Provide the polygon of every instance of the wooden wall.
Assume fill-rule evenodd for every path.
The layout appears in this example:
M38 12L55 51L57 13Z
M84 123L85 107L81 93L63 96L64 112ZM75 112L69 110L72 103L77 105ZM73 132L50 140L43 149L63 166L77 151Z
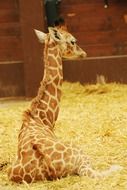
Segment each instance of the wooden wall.
M64 61L64 79L68 81L78 81L82 83L96 83L97 75L102 75L106 78L107 82L118 82L127 83L127 73L126 75L127 67L127 1L123 0L109 0L109 7L105 9L103 0L61 0L59 11L60 15L64 16L70 31L77 39L80 46L87 52L88 56L86 60L82 61ZM34 33L33 28L41 30L46 30L45 19L45 8L42 0L0 0L0 97L11 96L35 96L43 75L43 59L42 61L43 47L39 43Z
M109 6L106 10L104 7L104 1L102 0L70 0L62 0L60 8L60 14L65 17L68 27L70 31L77 39L80 46L87 52L88 56L86 60L77 62L73 61L74 62L64 62L64 79L70 81L79 81L82 83L96 83L97 75L104 75L108 82L120 82L127 83L127 72L126 74L127 68L127 1L123 0L109 0Z
M0 97L7 96L11 96L24 95L24 78L23 59L22 43L21 38L20 19L19 2L16 0L0 0Z
M66 18L67 23L70 30L77 38L80 45L81 46L87 51L89 57L106 56L119 55L123 55L127 54L127 1L123 0L109 0L109 6L106 10L104 7L104 1L102 0L67 0L62 0L61 3L60 13Z

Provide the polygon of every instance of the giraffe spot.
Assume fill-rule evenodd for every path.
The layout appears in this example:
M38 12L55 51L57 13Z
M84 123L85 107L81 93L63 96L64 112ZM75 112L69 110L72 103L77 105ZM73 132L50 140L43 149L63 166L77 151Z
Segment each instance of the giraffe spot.
M58 74L57 70L52 70L50 71L53 78L58 75Z
M64 152L63 153L63 158L65 161L66 162L70 161L70 159L71 155L66 151Z
M61 55L59 53L59 58L58 56L57 60L60 66L60 63L62 65Z
M43 122L44 124L50 126L51 125L47 119L44 119Z
M21 177L22 176L24 175L24 169L22 168L21 167L19 172Z
M37 145L35 143L33 146L34 151L35 150L37 150Z
M27 165L24 167L26 168L24 168L26 173L28 173L34 169L35 169L37 164L37 160L33 160L29 161Z
M54 55L56 58L58 54L58 50L56 49L51 50L50 48L49 53Z
M53 163L55 168L58 175L61 173L63 164L62 161L58 161L58 162Z
M49 100L49 94L48 96L45 92L43 96L43 101L46 102L50 101Z
M22 163L23 165L30 161L32 154L33 156L33 151L31 150L26 152L24 151L21 152L22 158Z
M55 55L54 57L52 56L48 56L48 61L50 66L51 65L53 67L57 67L58 65L57 61L55 59Z
M71 150L65 150L67 151L63 152L63 158L65 162L70 162L71 157L72 159L72 154Z
M54 84L57 85L59 84L60 78L58 75L53 81Z
M66 150L67 154L71 154L70 155L72 154L72 150L69 148Z
M26 173L29 173L31 169L31 165L29 163L24 167L26 168L24 168Z
M50 103L51 108L54 110L55 109L57 105L57 101L55 99L51 98Z
M55 146L56 150L59 151L64 151L65 150L65 146L63 144L57 143Z
M57 152L54 152L51 156L52 160L57 160L61 159L62 156L61 153Z
M19 173L21 166L20 167L19 165L15 167L13 171L14 175L20 174Z
M46 112L47 116L47 117L52 124L53 121L53 114L51 110L49 110Z
M47 107L47 104L43 102L40 102L40 104L38 106L39 109L44 109L44 111Z
M73 148L73 153L74 155L78 155L79 151L77 150L79 149Z
M47 146L53 146L54 145L53 141L52 141L48 139L47 138L45 143L47 148Z
M50 155L53 151L53 148L49 148L44 150L44 154Z
M17 183L21 183L22 182L22 178L19 176L12 176L11 180L17 182Z
M52 85L51 83L47 85L47 89L50 94L54 96L55 96L55 86L54 88L53 83Z
M35 179L39 181L39 180L43 180L43 176L41 175L37 175Z
M34 120L35 122L41 124L42 123L41 118L39 118L35 117ZM35 129L35 126L34 127ZM33 129L32 130L33 132Z
M28 174L27 173L24 177L24 181L28 182L26 183L31 183L32 181L32 177Z
M37 164L37 160L31 160L31 162L30 162L32 166L34 166ZM35 167L33 167L33 168L34 168Z
M42 120L45 116L45 112L44 111L40 111L39 116Z
M69 163L67 165L66 163L66 168L65 172L67 172L66 175L69 174L71 174L73 171L73 164Z

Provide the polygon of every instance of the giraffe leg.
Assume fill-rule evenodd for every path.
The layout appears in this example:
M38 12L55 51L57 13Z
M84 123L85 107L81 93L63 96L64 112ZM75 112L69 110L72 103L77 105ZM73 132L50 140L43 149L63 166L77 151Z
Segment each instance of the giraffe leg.
M20 164L16 164L12 166L8 169L8 174L9 180L16 181L14 182L21 183L23 179L24 171Z
M47 175L47 178L51 180L56 179L57 179L56 171L52 163L52 161L49 155L45 153L44 154L44 149L43 144L37 143L35 144L34 142L33 148L34 146L34 150L36 150L42 155L43 161L43 165L45 166Z

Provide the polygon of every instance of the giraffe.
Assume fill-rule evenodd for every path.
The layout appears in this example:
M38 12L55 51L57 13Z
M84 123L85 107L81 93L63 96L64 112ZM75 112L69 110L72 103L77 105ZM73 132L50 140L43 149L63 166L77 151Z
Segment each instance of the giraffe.
M52 180L74 174L81 176L87 175L91 177L101 177L109 175L113 171L120 169L120 166L113 166L109 169L105 171L99 172L94 170L91 165L88 158L80 148L73 145L71 143L63 142L57 138L54 132L53 128L58 115L59 109L59 103L61 95L61 91L60 89L62 82L63 78L62 69L62 58L69 59L83 59L86 57L86 53L76 44L76 39L67 31L66 27L49 27L49 33L45 34L39 31L35 31L41 43L45 43L44 55L45 63L45 70L44 77L42 81L39 89L38 94L32 102L30 108L24 112L24 116L22 126L19 133L18 140L18 147L17 158L8 171L8 175L9 179L18 183L26 182L31 183L40 180ZM51 106L50 112L54 112L54 115L51 117L48 111ZM55 101L51 101L52 98Z
M58 27L54 28L49 27L49 34L47 35L37 30L35 30L35 32L42 43L45 37L44 59L44 76L39 89L37 95L32 102L30 107L31 108L26 111L31 113L31 114L37 122L38 123L44 124L48 127L53 128L57 119L59 111L59 104L61 96L61 88L63 80L62 58L67 59L82 59L86 57L86 52L84 52L81 48L76 45L76 40L67 30L66 26L62 25L61 27L57 26ZM66 40L64 38L67 38L67 43L63 42ZM60 44L61 43L59 42L63 40L64 41ZM63 38L64 35L65 37Z

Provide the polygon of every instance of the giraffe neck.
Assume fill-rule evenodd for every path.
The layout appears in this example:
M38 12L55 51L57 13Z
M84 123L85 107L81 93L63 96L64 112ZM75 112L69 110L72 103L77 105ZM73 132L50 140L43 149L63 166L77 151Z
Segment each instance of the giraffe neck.
M52 129L58 116L59 110L59 104L61 96L61 87L63 79L62 62L61 52L58 46L54 43L53 43L50 45L46 44L45 46L44 53L44 64L45 62L44 76L39 89L38 92L38 94L31 104L31 111L32 115L37 122L42 123L46 125Z

